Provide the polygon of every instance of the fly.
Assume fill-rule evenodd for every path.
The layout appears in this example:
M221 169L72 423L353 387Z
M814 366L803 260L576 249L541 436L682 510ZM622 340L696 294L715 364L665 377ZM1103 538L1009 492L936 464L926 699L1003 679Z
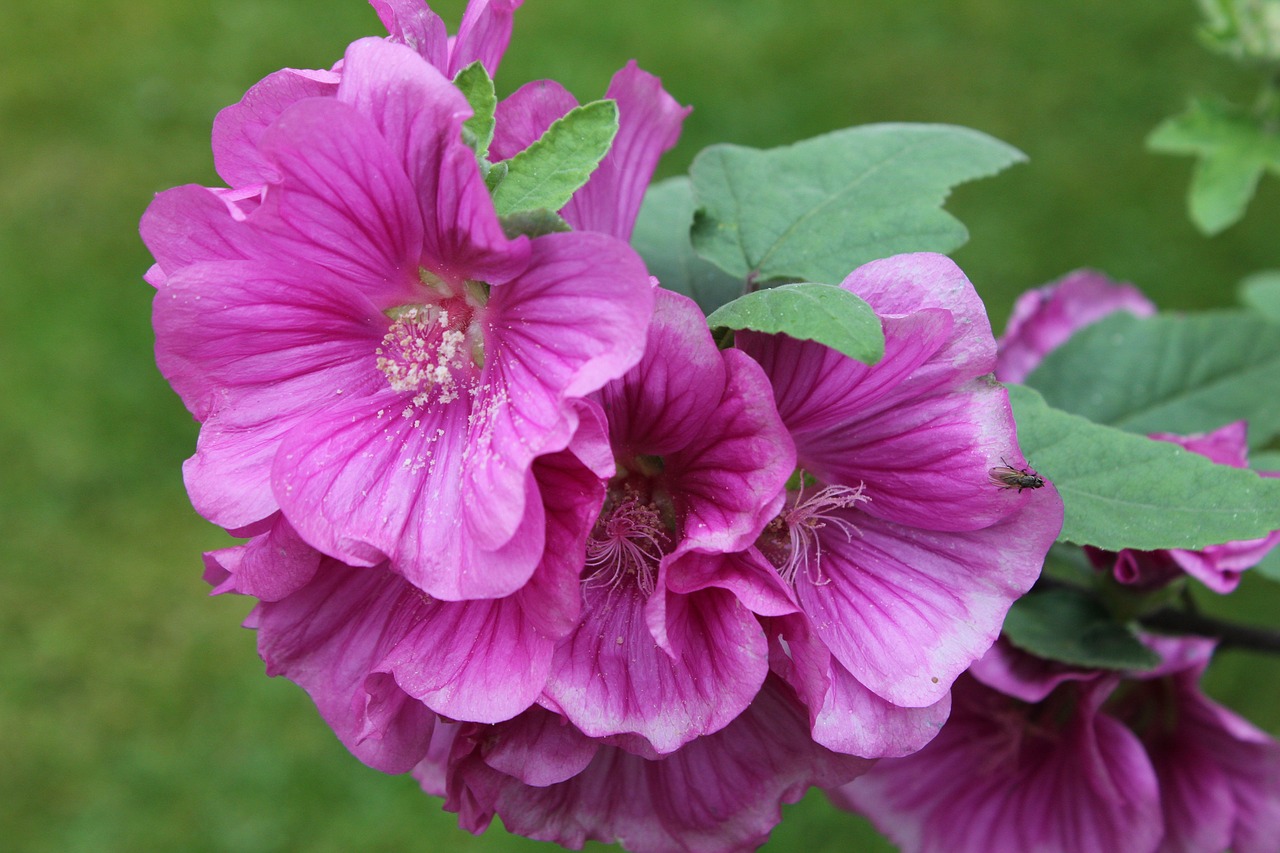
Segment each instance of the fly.
M1037 489L1044 486L1044 480L1039 474L1028 468L1016 468L1008 464L1006 460L1000 458L1003 465L991 468L989 474L991 481L1003 489L1017 488L1019 493L1025 489Z

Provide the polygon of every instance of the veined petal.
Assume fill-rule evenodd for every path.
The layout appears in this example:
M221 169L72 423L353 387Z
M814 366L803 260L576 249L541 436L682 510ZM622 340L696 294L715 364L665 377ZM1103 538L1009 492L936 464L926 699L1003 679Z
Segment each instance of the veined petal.
M302 100L288 108L263 136L260 150L281 176L268 189L264 203L251 220L268 235L281 261L332 270L354 287L373 296L381 307L409 300L418 281L419 260L423 243L423 224L416 193L397 156L372 121L353 106L329 97Z
M248 90L239 102L221 110L215 118L212 133L212 144L215 170L231 188L266 183L276 178L275 168L261 155L258 146L265 131L288 107L302 99L316 97L332 97L337 91L340 75L332 71L286 68L268 75Z
M511 37L514 13L524 0L469 0L456 36L450 45L448 74L451 79L465 67L475 61L480 61L490 77L494 76Z
M679 137L683 121L692 108L679 105L662 87L660 79L640 69L632 60L613 77L605 96L616 101L619 111L619 130L610 150L586 184L577 191L561 212L564 217L575 229L603 232L629 241L647 187L662 154L674 146Z
M276 457L271 481L281 507L306 540L319 549L356 565L374 565L388 558L393 569L431 596L446 600L505 597L527 582L542 553L544 532L542 506L535 482L526 467L519 495L490 508L489 498L468 490L470 448L473 442L470 406L465 398L419 410L410 408L405 395L388 395L385 407L374 408L378 400L361 400L326 411L287 435ZM490 511L501 508L515 518L504 545L486 550L472 538Z
M901 707L883 699L866 688L840 664L814 634L811 626L803 616L793 615L770 621L768 630L774 643L774 670L795 689L799 698L808 706L814 741L836 752L868 758L898 757L915 753L936 736L948 718L951 704L949 692L932 705L918 708Z
M206 568L205 579L215 587L211 594L235 593L253 596L265 601L279 600L299 590L313 578L324 556L307 545L278 512L270 520L270 528L242 545L205 553L204 558Z
M247 224L233 216L227 202L211 189L192 184L173 188L157 194L142 217L140 231L143 241L154 256L162 274L147 277L153 285L159 286L180 269L198 262L246 259L265 256L266 252L257 234Z
M797 573L797 591L803 610L836 659L860 682L881 697L901 706L922 707L939 702L955 678L994 643L1010 604L1029 589L1039 575L1047 549L1057 535L1062 503L1056 493L1047 488L1023 495L1023 506L993 526L975 531L937 533L894 524L855 510L835 510L852 528L852 533L833 524L816 531L822 553L815 572Z
M671 654L661 649L651 634L646 616L646 598L632 585L612 587L584 586L585 606L581 625L557 650L543 704L564 714L588 736L640 735L657 753L667 754L700 737L723 728L747 706L767 672L767 646L758 622L726 590L710 589L689 595L666 595L664 621Z
M390 42L407 45L438 69L445 70L448 63L448 35L446 25L429 7L423 0L369 0L388 32Z
M387 773L404 773L419 762L427 752L435 717L425 706L391 689L384 679L372 696L365 685L371 673L418 616L421 594L392 573L376 569L355 569L327 559L313 580L302 589L276 602L262 602L251 617L258 631L258 647L271 675L284 675L307 690L322 715L342 741L360 760ZM380 725L369 727L367 716L372 702Z

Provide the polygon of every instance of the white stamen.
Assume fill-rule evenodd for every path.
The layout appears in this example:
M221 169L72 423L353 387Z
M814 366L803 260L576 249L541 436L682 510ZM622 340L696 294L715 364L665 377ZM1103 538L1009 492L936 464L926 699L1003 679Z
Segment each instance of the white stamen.
M819 585L830 582L823 576L821 567L822 547L818 531L830 524L844 533L847 541L852 541L854 534L860 532L853 523L835 514L835 510L846 509L871 499L863 493L865 484L861 483L856 487L842 486L827 486L805 501L802 488L798 493L791 509L778 516L771 524L785 527L789 541L789 554L778 570L780 575L788 584L794 584L801 571L810 582Z

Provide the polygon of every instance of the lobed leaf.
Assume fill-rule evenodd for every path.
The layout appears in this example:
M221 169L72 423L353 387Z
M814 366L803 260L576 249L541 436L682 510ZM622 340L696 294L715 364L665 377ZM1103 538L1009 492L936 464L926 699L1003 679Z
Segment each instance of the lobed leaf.
M837 284L862 263L904 252L923 251L949 252L967 240L965 227L940 207L953 185L997 173L1026 157L1010 146L975 130L945 125L878 124L845 129L780 148L761 150L732 145L714 145L699 153L690 171L697 208L692 233L695 251L732 275L753 283L784 279Z
M1166 432L1185 434L1208 432L1236 419L1248 420L1250 446L1262 446L1280 431L1280 345L1280 325L1248 311L1219 311L1186 316L1163 315L1142 319L1120 312L1077 332L1067 343L1050 353L1025 382L1038 390L1051 406L1073 412L1096 422L1139 433Z
M1249 469L1217 465L1172 443L1154 440L1108 426L1050 407L1036 391L1023 386L1009 385L1021 449L1039 473L1054 484L1064 501L1065 517L1059 540L1116 551L1128 548L1151 550L1174 548L1199 549L1213 544L1261 537L1280 526L1280 479L1262 478Z
M884 338L880 320L867 303L852 293L831 285L810 283L797 283L749 293L719 308L708 317L708 324L713 328L745 329L772 334L782 333L796 339L815 341L863 363L875 364L884 354Z

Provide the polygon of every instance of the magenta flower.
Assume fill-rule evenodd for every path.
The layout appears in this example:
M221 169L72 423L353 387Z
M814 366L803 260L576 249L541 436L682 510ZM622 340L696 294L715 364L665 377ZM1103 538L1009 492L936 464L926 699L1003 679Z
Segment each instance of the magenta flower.
M1091 270L1077 270L1052 283L1024 293L1017 299L1005 331L999 340L996 370L997 378L1005 382L1023 382L1048 353L1062 344L1080 329L1118 311L1125 311L1140 317L1155 314L1155 307L1134 285L1115 283L1101 273Z
M335 560L354 566L386 566L438 599L501 598L524 586L543 556L546 522L532 468L534 458L566 448L579 422L575 401L626 371L639 357L653 296L643 264L625 243L601 234L569 233L511 240L502 233L472 151L460 141L460 127L471 112L461 94L433 67L408 47L368 38L349 47L335 97L303 98L286 107L262 134L257 149L272 172L257 204L241 204L195 186L162 193L144 218L143 232L161 271L155 305L158 364L203 426L196 456L184 468L196 509L228 530L248 529L279 512L304 541Z
M768 525L756 552L793 591L801 613L777 619L770 628L786 642L775 653L775 665L810 708L816 740L828 747L868 757L908 754L927 742L946 718L949 685L994 642L1010 604L1032 586L1062 522L1062 503L1052 486L1020 492L993 486L989 471L1004 461L1023 466L1006 391L990 380L996 349L981 301L964 275L945 256L901 255L858 268L840 285L866 300L881 318L887 344L883 360L871 368L816 343L754 333L739 333L738 345L762 365L772 384L779 412L796 445L799 466L812 483L790 495L788 506Z
M868 774L830 793L835 804L864 814L908 853L935 851L1041 850L1068 853L1107 851L1178 853L1258 853L1273 849L1280 826L1280 744L1202 694L1198 686L1214 644L1200 638L1151 638L1146 639L1163 661L1151 672L1127 674L1074 670L999 645L957 684L951 720L934 741L912 756L880 761Z
M414 771L429 793L447 794L446 808L458 812L463 828L482 833L496 813L510 831L577 849L588 840L620 843L635 853L750 851L761 845L780 818L780 803L797 801L808 787L833 779L847 780L866 770L868 762L828 751L809 739L803 708L786 686L771 678L746 710L721 731L700 738L661 758L643 757L584 735L554 715L536 708L510 722L492 726L454 726L449 752L441 748Z
M719 352L697 307L686 297L660 290L643 358L635 368L594 395L607 419L616 470L586 546L582 621L557 649L541 704L566 717L589 738L610 737L639 753L669 753L693 739L723 728L747 706L763 684L768 667L767 639L754 613L774 615L794 608L733 553L748 547L780 507L784 485L795 464L791 444L773 407L769 385L757 365L737 351Z
M1123 550L1117 553L1091 548L1085 549L1094 565L1101 569L1111 571L1116 580L1123 584L1147 588L1159 587L1186 574L1196 578L1213 591L1224 594L1232 591L1238 586L1242 572L1256 565L1280 542L1280 529L1260 538L1211 545L1197 551L1177 549L1154 551ZM1181 436L1164 433L1151 434L1151 438L1171 442L1220 464L1240 468L1248 467L1247 454L1246 423L1238 420L1208 434ZM1262 476L1280 476L1280 472L1261 472Z

